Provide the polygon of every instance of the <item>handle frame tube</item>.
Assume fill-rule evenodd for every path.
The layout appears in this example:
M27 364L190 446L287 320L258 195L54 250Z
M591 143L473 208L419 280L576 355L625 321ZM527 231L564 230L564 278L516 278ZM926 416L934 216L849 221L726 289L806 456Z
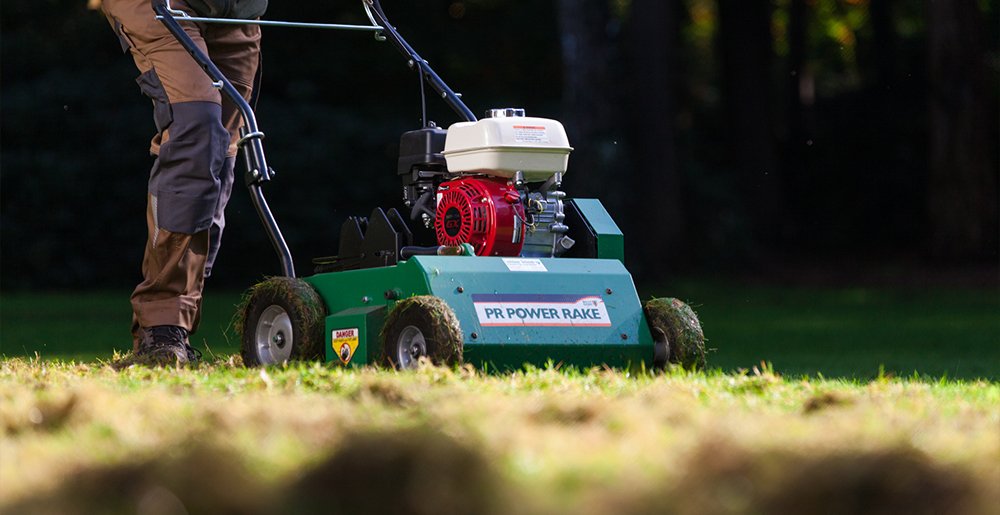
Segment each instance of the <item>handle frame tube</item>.
M263 146L263 133L259 130L255 115L250 105L239 93L233 85L187 34L172 14L166 3L153 2L153 11L157 14L157 18L178 41L212 80L225 96L232 101L243 118L244 124L238 144L246 165L244 180L251 193L251 200L278 257L283 276L295 278L294 262L289 248L267 203L261 186L273 178L274 172L267 164Z
M362 0L366 11L374 23L383 27L382 33L397 49L401 53L409 59L409 66L418 70L424 80L442 99L449 107L465 121L474 122L478 119L461 99L443 80L402 36L393 25L391 25L381 7L379 0Z

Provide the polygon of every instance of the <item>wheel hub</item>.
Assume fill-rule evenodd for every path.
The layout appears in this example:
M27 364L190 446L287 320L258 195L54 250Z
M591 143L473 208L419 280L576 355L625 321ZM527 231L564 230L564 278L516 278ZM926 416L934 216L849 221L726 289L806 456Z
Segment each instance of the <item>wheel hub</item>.
M291 319L285 309L278 305L270 305L261 314L256 327L255 338L257 353L262 364L272 364L281 363L290 359L293 346L293 331Z
M400 369L404 369L415 368L419 362L419 359L427 355L427 345L423 334L417 326L409 325L402 330L397 341L397 363Z

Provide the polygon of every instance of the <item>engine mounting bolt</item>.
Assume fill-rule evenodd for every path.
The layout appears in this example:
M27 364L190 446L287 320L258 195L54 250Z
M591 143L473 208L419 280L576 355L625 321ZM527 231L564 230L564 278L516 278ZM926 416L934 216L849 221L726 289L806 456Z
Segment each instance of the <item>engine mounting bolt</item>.
M371 300L369 296L363 296L361 300L361 302L366 304L370 302Z
M606 294L611 295L613 292L614 291L610 288L608 288L605 290Z
M622 333L620 336L622 340L626 340L628 339L628 335L626 333Z
M472 339L476 339L478 338L478 334L476 332L472 332L470 336L471 336Z
M464 291L464 287L460 286L457 287L457 292L459 293L463 293Z

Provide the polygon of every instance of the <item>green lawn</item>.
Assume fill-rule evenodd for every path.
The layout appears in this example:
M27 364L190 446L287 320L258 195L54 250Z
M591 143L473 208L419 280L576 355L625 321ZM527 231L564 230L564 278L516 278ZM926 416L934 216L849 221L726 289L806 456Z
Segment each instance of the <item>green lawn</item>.
M788 288L691 283L678 285L682 297L692 303L702 319L709 345L717 349L710 361L711 365L730 370L766 361L783 374L804 374L867 379L878 375L880 367L895 375L923 375L935 377L1000 379L1000 292L994 289L971 290L841 289Z
M684 281L662 291L643 291L643 297L668 294L690 300L698 310L713 348L708 372L672 369L658 375L601 369L535 368L508 374L484 374L468 368L425 368L407 373L371 368L351 370L309 362L247 370L233 353L238 344L225 334L238 294L210 294L197 346L214 350L198 368L115 368L92 361L129 346L127 292L74 294L3 294L0 307L0 438L0 513L452 513L601 514L906 513L992 514L1000 503L1000 315L996 292L780 288Z
M878 375L880 368L896 376L921 376L1000 380L1000 293L990 290L819 289L766 287L702 282L681 282L671 287L641 291L644 298L660 295L674 295L689 301L700 315L711 349L709 364L727 371L750 369L765 360L781 374L869 379ZM90 360L110 357L112 350L130 347L128 291L83 293L4 293L0 299L0 352L7 357L40 355L44 359ZM221 355L239 349L234 334L225 332L240 294L208 292L202 328L192 340L195 345Z

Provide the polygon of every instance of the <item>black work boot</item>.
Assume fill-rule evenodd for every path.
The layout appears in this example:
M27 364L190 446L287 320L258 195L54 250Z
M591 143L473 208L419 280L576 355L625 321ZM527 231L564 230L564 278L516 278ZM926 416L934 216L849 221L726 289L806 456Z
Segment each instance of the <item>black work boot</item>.
M188 339L188 331L182 327L163 325L143 329L142 336L136 356L140 360L151 365L173 365L196 364L200 356L200 352L190 346Z

